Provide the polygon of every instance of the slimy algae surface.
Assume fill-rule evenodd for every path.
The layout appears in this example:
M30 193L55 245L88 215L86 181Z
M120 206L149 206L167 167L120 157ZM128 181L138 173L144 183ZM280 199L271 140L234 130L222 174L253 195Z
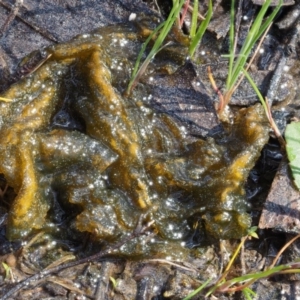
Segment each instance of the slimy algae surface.
M98 240L114 241L133 231L141 214L147 221L154 220L154 230L156 234L148 245L141 239L135 245L121 250L126 254L139 252L143 256L167 249L167 242L180 244L194 229L197 224L203 224L208 234L220 239L237 238L245 235L251 223L243 186L261 151L268 139L268 124L260 104L241 110L236 115L234 123L218 142L212 138L193 140L187 139L186 134L171 116L153 111L142 99L149 96L140 85L132 95L126 98L121 95L128 82L132 66L142 41L141 31L134 24L102 28L90 34L79 36L67 44L57 45L44 50L49 59L34 72L15 84L1 96L13 101L0 103L0 173L4 174L8 184L14 188L17 195L9 211L7 235L11 240L20 238L35 230L51 230L59 217L54 215L57 211L53 206L61 208L60 213L67 218L69 206L79 211L70 224L78 231L91 233Z

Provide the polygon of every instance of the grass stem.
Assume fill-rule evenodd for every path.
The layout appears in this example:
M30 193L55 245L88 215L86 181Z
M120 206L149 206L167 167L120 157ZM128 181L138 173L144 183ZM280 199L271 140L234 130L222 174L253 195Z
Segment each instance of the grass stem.
M190 46L189 49L189 54L192 58L193 57L196 50L199 46L201 42L203 36L208 26L211 19L213 13L213 9L212 0L209 0L209 4L207 14L205 20L201 22L200 26L199 26L197 31L195 35L191 40Z
M253 48L256 43L269 29L282 4L282 0L279 1L279 4L268 17L264 20L266 14L269 7L271 3L271 0L266 0L262 6L249 31L248 34L236 59L235 58L236 54L235 53L236 38L234 38L234 23L235 1L233 0L231 2L230 20L229 43L230 43L229 50L230 52L228 56L229 60L228 75L226 83L226 91L224 96L225 104L221 106L220 112L222 112L224 108L229 102L236 88L240 84L241 80L238 80L242 73L246 63ZM238 84L235 83L238 81Z
M129 84L125 93L125 96L130 94L132 90L136 85L139 79L143 73L150 62L155 56L162 48L163 43L166 37L170 31L174 23L178 18L181 9L185 1L186 0L173 0L173 6L171 11L166 21L163 22L152 32L143 45L139 53ZM142 57L146 49L146 48L150 41L157 33L158 35L153 46L143 63L143 68L139 69L139 65Z

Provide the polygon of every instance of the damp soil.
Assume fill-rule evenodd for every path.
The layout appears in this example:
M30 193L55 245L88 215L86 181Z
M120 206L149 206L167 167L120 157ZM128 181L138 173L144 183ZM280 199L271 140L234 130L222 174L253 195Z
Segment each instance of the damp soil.
M1 103L1 144L0 261L0 279L1 299L182 299L208 279L216 282L238 244L249 226L258 226L258 239L248 240L227 278L266 270L284 244L300 233L299 218L299 192L293 186L284 152L269 128L254 92L245 80L231 99L232 126L219 121L214 108L219 99L206 74L209 65L219 88L223 90L227 74L227 62L222 55L228 52L229 6L227 1L215 1L213 19L193 62L187 59L185 42L189 27L189 12L180 31L174 31L169 38L170 43L152 62L131 96L125 98L124 91L139 47L151 29L168 14L172 4L165 1L115 1L114 7L107 1L32 1L19 4L12 1L0 1L0 13L3 19L1 37L1 97L17 99L15 104ZM284 1L285 3L249 71L262 92L272 102L274 119L283 133L286 124L299 117L299 19L300 1ZM257 294L256 299L296 299L300 296L298 275L279 275L260 281L251 286ZM257 14L259 1L244 0L241 5L238 49L242 44L252 20ZM296 241L281 255L280 264L298 260L300 244ZM243 299L242 293L228 294L218 292L211 299ZM100 112L91 103L99 103L99 96L103 94ZM205 15L206 4L200 10ZM194 299L205 299L202 294ZM120 113L114 114L115 105ZM25 32L29 38L24 41Z

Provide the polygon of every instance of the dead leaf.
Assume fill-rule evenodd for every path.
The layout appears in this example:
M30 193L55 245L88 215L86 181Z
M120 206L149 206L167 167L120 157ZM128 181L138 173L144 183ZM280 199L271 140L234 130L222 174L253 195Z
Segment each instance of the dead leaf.
M264 229L272 228L281 231L289 233L293 233L297 234L300 233L300 193L293 184L289 172L288 165L287 161L283 161L280 166L275 178L273 182L262 213L259 224L259 228Z

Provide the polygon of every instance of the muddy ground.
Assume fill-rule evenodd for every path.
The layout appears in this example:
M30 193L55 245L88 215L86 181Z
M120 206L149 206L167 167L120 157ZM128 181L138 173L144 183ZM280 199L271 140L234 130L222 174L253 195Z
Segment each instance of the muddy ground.
M5 179L1 176L0 229L0 259L5 265L0 266L0 279L1 299L182 299L211 277L211 286L221 275L239 241L198 240L195 232L195 238L189 240L189 254L183 259L171 262L167 257L127 258L111 253L119 248L128 241L122 240L117 244L112 243L98 244L90 234L79 240L53 240L43 233L37 233L21 240L9 242L5 237L7 213L14 195L14 190L7 185ZM39 1L33 0L15 1L3 0L0 4L1 35L0 46L0 89L3 91L31 70L19 69L18 64L23 57L35 50L51 45L64 42L77 35L108 25L127 22L132 13L165 18L171 8L171 1L140 1L120 0L116 1L92 0ZM267 269L281 248L290 240L300 233L300 195L292 183L285 154L274 135L270 133L269 143L263 149L261 157L250 174L246 186L247 197L251 206L252 226L260 226L257 231L259 238L248 240L226 278L230 278ZM273 101L274 117L283 133L287 123L300 117L299 108L300 101L298 85L300 71L299 60L299 29L300 1L286 1L269 34L261 47L263 49L253 63L251 70L261 91ZM222 90L226 77L227 61L219 55L226 53L228 46L229 6L228 1L214 1L214 16L198 54L199 64L193 66L206 92L205 96L213 103L219 100L206 75L207 66L211 65L218 86ZM163 80L152 83L157 96L151 106L175 116L184 123L192 136L203 136L212 124L202 122L201 111L192 97L187 100L186 95L174 92L177 80L189 90L193 88L190 82L195 78L185 69L170 80ZM251 287L257 294L256 299L300 299L300 282L297 274L275 276L255 282ZM257 14L259 1L243 0L238 48L241 44L252 20ZM245 81L233 96L231 103L234 111L257 102L257 97ZM299 257L300 242L296 241L280 256L278 263L284 264L296 261ZM239 291L232 294L217 292L208 299L244 299ZM138 226L133 235L153 234L147 228ZM188 14L182 30L188 33ZM204 293L193 298L204 299ZM200 10L205 14L205 4Z

